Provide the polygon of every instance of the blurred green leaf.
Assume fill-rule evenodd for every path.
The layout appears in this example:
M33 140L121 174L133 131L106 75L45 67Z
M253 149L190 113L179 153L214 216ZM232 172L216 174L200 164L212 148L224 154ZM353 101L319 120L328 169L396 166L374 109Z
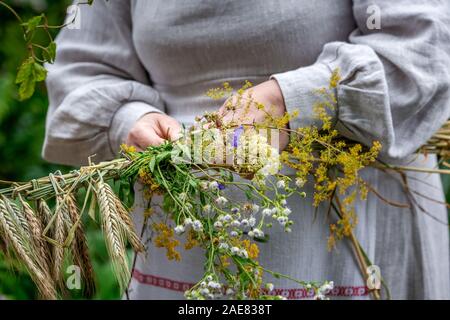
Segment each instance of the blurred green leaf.
M53 40L46 49L46 51L43 51L44 53L45 58L48 62L52 63L55 61L56 55L56 44Z
M24 61L20 67L16 79L16 84L20 84L19 91L19 99L22 100L28 99L32 96L35 91L36 82L39 82L45 80L47 74L47 70L43 66L36 62L33 57L30 57Z
M22 26L24 26L27 34L32 34L41 23L44 17L44 15L42 14L38 16L35 16L24 23L22 23Z

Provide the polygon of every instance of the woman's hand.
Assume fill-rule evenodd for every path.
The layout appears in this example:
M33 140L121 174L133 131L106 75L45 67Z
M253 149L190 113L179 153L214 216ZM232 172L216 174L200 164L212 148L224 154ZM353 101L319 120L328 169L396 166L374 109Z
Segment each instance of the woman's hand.
M180 123L173 118L164 114L154 113L149 113L140 118L131 129L126 140L126 144L130 146L134 146L140 151L145 149L149 146L154 146L159 145L166 140L176 140L179 136L181 129Z
M227 124L231 123L235 125L261 123L267 118L268 114L275 118L283 116L285 114L286 110L282 93L280 88L276 80L269 80L246 90L243 94L239 102L236 96L230 98L233 106L236 106L235 110L229 110L229 103L225 102L219 110L219 113L222 117L222 123ZM289 135L285 132L280 132L280 150L283 150L287 146L289 139ZM262 110L258 108L256 103L262 104L266 107ZM248 105L249 100L256 102Z

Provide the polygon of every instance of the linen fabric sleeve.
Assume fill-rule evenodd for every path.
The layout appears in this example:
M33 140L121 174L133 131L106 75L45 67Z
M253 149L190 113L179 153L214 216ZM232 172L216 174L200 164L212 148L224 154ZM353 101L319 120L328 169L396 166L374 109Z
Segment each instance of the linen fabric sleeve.
M335 117L336 129L344 136L370 146L374 140L380 141L383 146L381 157L387 160L401 159L413 153L429 139L450 116L450 0L353 0L353 13L357 28L349 36L348 42L334 42L326 44L316 62L312 65L271 76L279 82L288 112L299 110L299 118L290 123L293 128L310 125L320 125L313 116L312 106L318 97L311 91L323 87L327 87L333 70L339 68L342 78L336 90L337 100L337 109L331 114ZM375 4L380 11L381 28L372 30L367 28L368 7Z
M164 111L164 105L157 91L150 86L150 80L133 47L130 5L130 1L114 1L96 0L92 6L82 5L79 13L80 29L72 29L64 28L57 37L57 55L55 63L48 66L47 86L49 97L49 109L47 115L45 140L42 154L45 159L52 162L71 165L81 165L87 162L88 157L95 154L95 162L114 158L132 126L139 118L148 113Z

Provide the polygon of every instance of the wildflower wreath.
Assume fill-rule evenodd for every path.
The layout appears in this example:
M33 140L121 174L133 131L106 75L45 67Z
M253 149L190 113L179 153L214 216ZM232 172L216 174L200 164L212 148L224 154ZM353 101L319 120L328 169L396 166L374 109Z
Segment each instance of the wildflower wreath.
M180 139L140 151L124 145L118 159L94 164L92 156L88 165L66 174L59 172L27 182L0 181L4 188L0 189L0 248L7 257L24 265L44 299L56 299L66 296L63 271L66 264L80 266L85 296L91 296L95 290L94 276L82 221L89 218L100 224L119 285L125 291L136 259L130 264L127 254L128 245L138 254L145 251L144 231L149 228L156 234L152 239L156 247L166 250L168 260L180 260L180 237L186 237L184 248L201 247L205 252L204 275L185 294L188 299L210 299L225 296L238 299L282 299L271 294L273 285L264 281L265 274L288 279L313 292L316 299L324 299L333 286L332 280L323 283L302 281L266 268L258 262L259 243L269 241L270 230L275 224L280 226L288 233L295 231L286 199L294 195L305 196L304 185L314 185L313 206L324 203L337 218L329 227L328 245L331 250L343 238L350 240L364 279L369 278L368 267L372 265L353 232L358 220L353 203L358 198L365 199L369 191L382 198L358 175L362 169L369 166L403 173L408 170L449 174L450 170L399 167L386 164L376 159L382 145L376 141L369 147L342 138L334 128L328 111L336 107L335 89L339 81L338 69L333 74L328 87L316 90L318 99L314 107L315 116L322 122L321 127L288 128L289 120L302 114L285 114L280 117L271 117L270 106L265 106L243 92L252 86L247 82L235 93L228 83L207 93L214 100L233 96L226 103L226 112L233 113L244 106L243 116L252 107L267 113L264 123L241 125L235 121L223 122L224 114L208 113L198 118L194 126L185 130ZM0 0L0 5L12 12L20 22L30 54L19 69L16 82L20 85L19 98L25 99L32 95L36 83L45 79L46 71L42 64L54 61L56 46L48 30L64 26L49 26L44 14L24 22L12 8ZM134 197L132 187L137 181L144 186L144 195L150 205L153 195L161 195L165 218L163 222L155 220L151 204L144 212L144 226L140 232L136 232L131 215ZM446 123L419 152L439 154L445 167L449 156L450 124ZM43 29L51 39L47 46L34 43L34 34ZM281 152L273 143L282 135L290 135L289 145ZM231 189L244 193L247 201L239 202L226 196ZM374 298L380 299L379 288L371 291ZM381 280L389 296L387 285ZM36 50L42 53L39 59ZM87 1L79 4L93 4Z

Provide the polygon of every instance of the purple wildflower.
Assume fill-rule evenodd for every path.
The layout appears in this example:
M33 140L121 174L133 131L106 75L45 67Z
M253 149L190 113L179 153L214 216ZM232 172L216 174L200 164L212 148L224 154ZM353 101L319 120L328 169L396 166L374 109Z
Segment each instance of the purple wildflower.
M243 132L244 132L244 128L242 125L240 126L234 130L233 141L233 147L236 148L238 147L239 139Z

